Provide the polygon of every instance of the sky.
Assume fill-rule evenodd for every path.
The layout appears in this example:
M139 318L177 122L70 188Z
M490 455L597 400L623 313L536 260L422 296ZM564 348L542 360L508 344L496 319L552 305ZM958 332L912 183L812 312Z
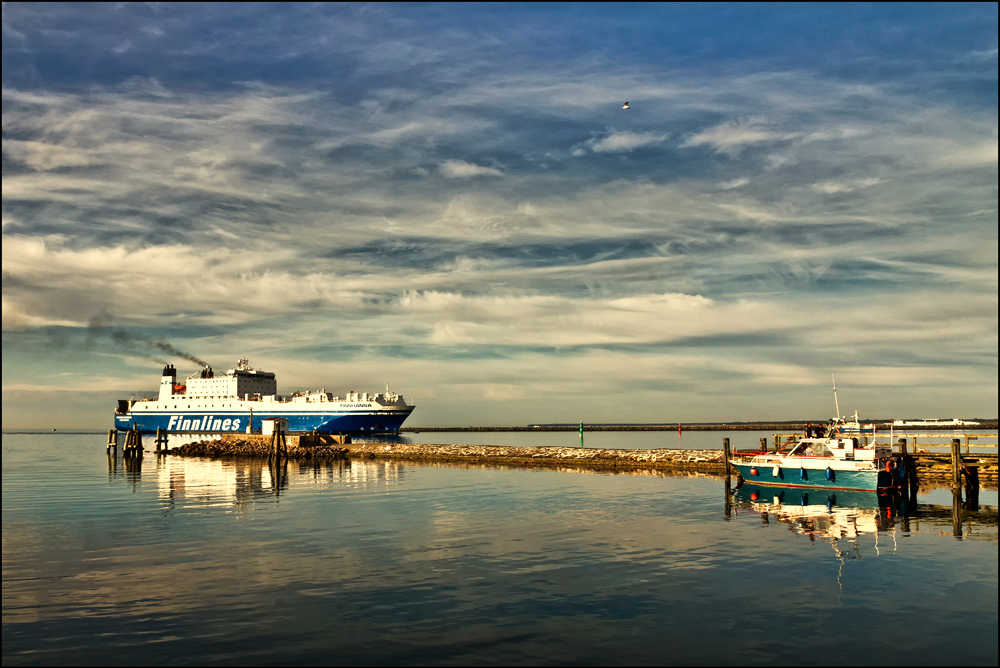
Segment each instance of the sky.
M516 425L557 422L683 422L824 419L832 415L831 374L836 377L841 410L871 417L995 417L997 413L997 8L990 4L662 4L503 5L7 4L3 4L3 428L108 428L115 399L155 392L163 361L187 375L200 359L223 371L241 357L278 375L279 392L323 388L336 394L390 388L418 406L406 425Z

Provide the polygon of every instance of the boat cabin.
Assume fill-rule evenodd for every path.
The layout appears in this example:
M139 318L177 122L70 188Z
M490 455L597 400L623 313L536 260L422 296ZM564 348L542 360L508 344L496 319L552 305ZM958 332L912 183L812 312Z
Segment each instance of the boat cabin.
M854 460L872 460L891 456L891 447L877 445L863 448L856 437L826 438L808 438L800 440L785 457L819 457Z

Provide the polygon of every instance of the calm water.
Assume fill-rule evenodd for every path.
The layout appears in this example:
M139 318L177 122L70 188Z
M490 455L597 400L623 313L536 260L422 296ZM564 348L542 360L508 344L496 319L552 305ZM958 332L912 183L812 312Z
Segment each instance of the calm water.
M448 466L371 461L273 469L258 461L226 462L147 456L138 467L105 457L102 434L3 434L3 664L34 663L632 663L825 664L997 663L997 493L983 491L976 511L966 513L955 538L949 490L928 490L906 517L863 499L818 497L742 488L726 521L724 483L720 478ZM668 447L640 445L647 434L600 434L618 447Z

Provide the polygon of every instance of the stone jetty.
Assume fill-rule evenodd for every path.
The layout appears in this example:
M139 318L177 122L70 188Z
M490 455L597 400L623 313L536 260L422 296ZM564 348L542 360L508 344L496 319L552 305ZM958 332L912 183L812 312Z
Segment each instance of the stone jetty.
M358 443L305 446L289 443L286 451L288 459L309 460L344 458L387 459L421 461L485 463L489 462L538 466L564 466L571 463L574 467L613 469L618 468L683 469L724 474L725 469L721 450L693 450L671 449L637 450L560 447L524 447L469 445L445 445L378 443ZM275 450L268 440L249 436L245 438L231 437L224 440L206 441L187 444L167 451L168 455L218 458L229 457L270 457Z

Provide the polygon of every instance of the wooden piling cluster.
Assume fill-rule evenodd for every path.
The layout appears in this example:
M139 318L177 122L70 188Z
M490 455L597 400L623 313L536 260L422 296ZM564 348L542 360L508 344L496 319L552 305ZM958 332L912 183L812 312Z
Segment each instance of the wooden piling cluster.
M286 435L280 425L276 425L271 437L270 448L270 457L275 459L288 458L288 451Z
M168 449L168 434L165 428L157 428L155 439L155 451L158 453L165 453Z
M138 426L134 426L131 430L127 431L122 453L124 459L142 459L143 453L142 434Z

